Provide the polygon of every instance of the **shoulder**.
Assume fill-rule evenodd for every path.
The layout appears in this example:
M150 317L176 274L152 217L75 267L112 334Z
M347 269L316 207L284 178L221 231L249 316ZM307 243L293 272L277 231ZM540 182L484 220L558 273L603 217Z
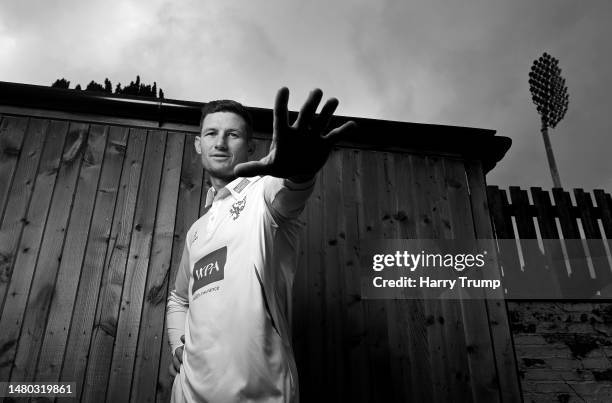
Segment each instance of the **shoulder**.
M237 198L239 198L247 194L255 192L260 191L266 182L265 177L256 176L254 177L241 177L236 179L227 185L227 189Z
M290 191L299 191L314 187L315 178L309 181L301 183L296 183L287 179L266 175L247 178L239 178L234 181L228 186L229 190L237 196L241 194L246 194L251 192L264 191L268 194L274 194L283 189L286 189Z

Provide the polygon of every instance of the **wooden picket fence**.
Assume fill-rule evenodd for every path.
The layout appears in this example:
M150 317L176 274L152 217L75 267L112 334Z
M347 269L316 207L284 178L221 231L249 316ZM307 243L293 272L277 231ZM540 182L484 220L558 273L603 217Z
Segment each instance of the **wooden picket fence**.
M530 188L531 200L527 191L515 186L509 188L509 199L506 191L495 186L486 186L491 218L498 244L506 295L510 299L579 299L612 297L609 286L612 282L612 260L610 255L612 234L612 196L599 188L593 191L594 203L590 193L580 189L573 189L574 202L569 192L561 188L553 188L551 193L537 187Z

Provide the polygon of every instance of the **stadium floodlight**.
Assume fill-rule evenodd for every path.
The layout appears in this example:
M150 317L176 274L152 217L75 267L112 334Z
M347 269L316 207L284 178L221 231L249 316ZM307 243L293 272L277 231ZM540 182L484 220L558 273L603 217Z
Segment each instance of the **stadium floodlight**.
M548 128L555 128L557 124L561 121L567 112L569 101L569 95L565 84L565 80L561 75L561 70L558 65L558 60L545 52L540 58L534 61L529 74L529 79L530 89L533 101L541 118L541 130L543 137L554 186L560 188L561 184L560 178L553 154L548 132Z

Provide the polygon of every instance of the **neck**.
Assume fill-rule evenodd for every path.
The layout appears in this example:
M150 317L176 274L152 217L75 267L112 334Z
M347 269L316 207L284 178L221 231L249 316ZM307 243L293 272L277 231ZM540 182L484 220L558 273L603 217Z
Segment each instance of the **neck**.
M215 177L211 176L210 179L212 185L216 192L217 191L218 191L224 187L233 180L236 178L231 177L227 178L223 178Z

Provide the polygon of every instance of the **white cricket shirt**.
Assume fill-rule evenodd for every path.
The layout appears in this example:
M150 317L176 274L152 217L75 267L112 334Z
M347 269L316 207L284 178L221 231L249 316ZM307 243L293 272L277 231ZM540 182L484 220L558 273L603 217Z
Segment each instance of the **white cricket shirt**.
M180 336L185 334L185 346L181 371L173 381L172 402L298 402L298 384L297 371L291 344L291 305L292 285L298 258L299 216L314 186L314 180L299 185L279 178L266 176L249 178L238 178L216 193L212 186L207 195L205 214L189 228L174 288L170 293L167 306L167 328L172 351L181 345Z

